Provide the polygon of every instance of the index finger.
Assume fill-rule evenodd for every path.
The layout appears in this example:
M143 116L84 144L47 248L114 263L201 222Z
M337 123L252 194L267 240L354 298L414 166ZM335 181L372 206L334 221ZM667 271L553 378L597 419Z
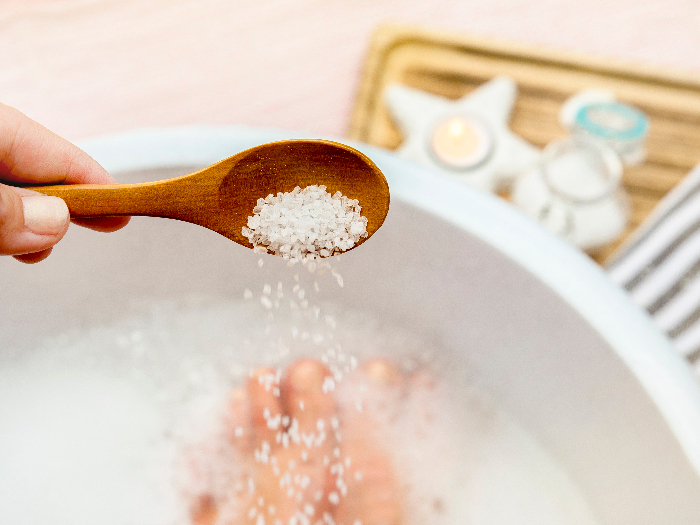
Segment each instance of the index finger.
M57 135L12 107L0 103L0 180L25 185L93 183L94 184L110 184L116 182L103 167L78 147Z
M12 107L0 103L0 182L24 185L74 184L112 184L116 182L99 163L75 145L57 135ZM118 230L128 223L130 217L106 217L91 219L73 219L74 223L94 230L108 232Z

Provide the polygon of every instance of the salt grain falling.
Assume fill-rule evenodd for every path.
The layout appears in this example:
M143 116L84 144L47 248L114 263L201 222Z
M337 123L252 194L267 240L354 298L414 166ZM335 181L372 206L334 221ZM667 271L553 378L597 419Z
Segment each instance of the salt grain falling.
M244 291L244 298L247 299L251 299L253 296L253 294L251 290L246 288Z
M335 277L338 284L338 286L342 288L344 286L344 282L342 277L337 271L332 269L331 272L331 274Z
M368 235L367 228L367 218L360 215L361 209L358 201L347 197L338 192L332 195L326 191L326 187L312 185L300 190L298 186L291 192L280 193L259 199L253 210L254 215L248 217L247 227L242 227L242 234L253 244L256 251L262 249L295 263L300 262L309 263L318 258L327 257L348 250Z

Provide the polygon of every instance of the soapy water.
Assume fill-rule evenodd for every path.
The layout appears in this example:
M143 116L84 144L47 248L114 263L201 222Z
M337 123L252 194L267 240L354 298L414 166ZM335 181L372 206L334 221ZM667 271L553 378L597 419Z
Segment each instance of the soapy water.
M282 371L303 356L319 360L334 373L333 392L341 405L371 418L379 449L392 465L400 494L402 524L598 524L576 487L536 440L482 394L449 379L439 345L402 328L382 325L371 316L328 306L293 309L269 309L257 299L305 301L302 289L270 285L250 300L224 304L193 300L190 304L156 303L116 324L60 335L30 353L0 354L0 507L6 522L16 524L178 525L191 523L192 503L203 494L219 496L221 518L241 512L234 502L229 506L225 495L249 484L241 469L247 459L231 443L230 397L233 390L246 382L252 370L263 365ZM373 393L362 388L361 366L378 357L388 357L402 378L400 385ZM344 484L363 483L350 466L362 458L349 457ZM247 513L235 523L261 523Z

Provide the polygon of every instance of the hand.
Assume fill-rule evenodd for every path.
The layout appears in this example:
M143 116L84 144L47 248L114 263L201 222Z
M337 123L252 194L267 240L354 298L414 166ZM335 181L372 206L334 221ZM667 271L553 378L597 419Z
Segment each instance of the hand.
M81 183L110 184L116 182L95 160L78 148L11 107L0 104L0 255L11 255L24 263L33 263L46 259L53 247L66 233L70 220L68 208L62 199L43 195L26 188L13 187L8 184L30 185L71 184ZM128 222L129 217L110 217L97 219L75 219L74 223L99 231L108 232L120 229Z

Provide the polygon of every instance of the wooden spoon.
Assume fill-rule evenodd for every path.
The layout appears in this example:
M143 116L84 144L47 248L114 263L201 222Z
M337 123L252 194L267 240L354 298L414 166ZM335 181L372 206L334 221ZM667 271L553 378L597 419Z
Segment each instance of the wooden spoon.
M331 195L337 191L350 198L358 200L362 209L361 214L368 219L367 229L369 236L359 241L358 245L375 233L382 224L389 209L389 188L384 175L370 159L352 147L325 140L290 140L270 143L251 148L197 172L168 180L124 185L61 185L30 188L41 193L62 198L67 204L72 218L91 218L107 216L147 216L171 218L196 224L217 232L246 247L253 248L248 239L241 233L259 198L279 192L291 192L296 186L325 185Z

